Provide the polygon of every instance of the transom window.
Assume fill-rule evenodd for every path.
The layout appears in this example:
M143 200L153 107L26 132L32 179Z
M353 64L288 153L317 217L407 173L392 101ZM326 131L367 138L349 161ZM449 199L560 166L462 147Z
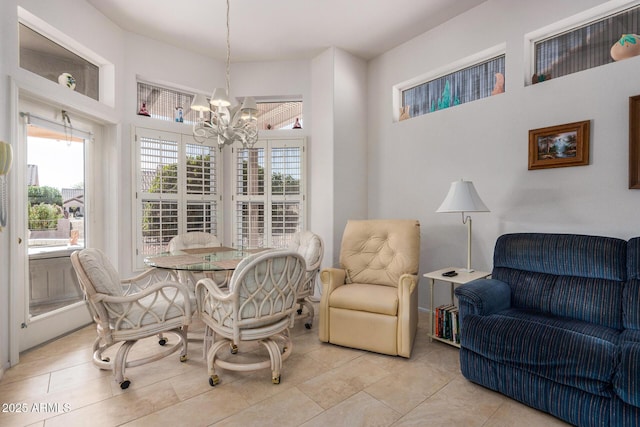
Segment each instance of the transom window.
M637 33L640 27L640 5L632 7L589 22L534 42L534 67L532 79L532 83L536 83L589 69L614 62L611 53L612 47L617 43L636 43L634 39L624 40L625 35Z
M401 102L402 110L400 119L419 116L461 104L471 102L504 91L505 61L505 55L503 54L464 68L411 87L401 91Z
M68 49L21 23L19 27L20 67L56 83L64 85L95 100L99 100L99 67Z

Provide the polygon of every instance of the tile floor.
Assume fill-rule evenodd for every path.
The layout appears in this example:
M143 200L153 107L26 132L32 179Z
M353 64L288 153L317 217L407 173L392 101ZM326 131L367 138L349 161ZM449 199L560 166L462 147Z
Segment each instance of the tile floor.
M189 361L180 364L177 353L159 361L127 370L131 384L129 389L121 391L109 372L97 369L90 361L95 328L91 325L52 342L21 354L20 363L6 372L0 383L0 401L3 405L20 404L27 409L26 413L0 413L0 426L230 426L469 426L500 427L524 425L550 427L567 425L550 416L465 380L459 371L458 350L443 343L429 341L427 334L429 323L428 313L421 312L417 338L411 359L387 356L321 343L317 337L317 325L308 331L299 321L292 331L293 351L283 368L281 385L272 385L269 370L249 372L218 371L221 381L215 388L209 386L201 343L189 341ZM147 351L158 345L157 341L142 343L137 351Z

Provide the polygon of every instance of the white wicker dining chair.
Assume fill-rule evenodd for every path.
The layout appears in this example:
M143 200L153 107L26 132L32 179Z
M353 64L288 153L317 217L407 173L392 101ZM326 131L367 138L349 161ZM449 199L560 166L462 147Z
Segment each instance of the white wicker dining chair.
M289 328L293 326L297 302L297 291L304 279L305 273L304 259L297 252L280 250L270 250L246 257L236 268L227 289L220 289L213 280L207 278L199 280L196 286L196 294L201 312L200 316L205 324L205 347L210 386L214 386L220 382L215 367L238 371L251 371L271 367L272 382L276 384L280 383L282 362L288 358L292 350ZM222 348L228 346L233 354L237 353L240 343L256 341L266 347L270 359L252 363L235 362L218 358L217 353Z
M130 279L120 280L117 272L103 252L93 247L71 253L71 261L97 327L97 336L93 346L93 363L99 368L113 371L114 378L123 390L128 388L131 382L125 377L125 369L156 361L181 349L179 361L187 361L187 332L195 305L194 298L185 285L178 282L170 272L154 269L150 269ZM139 339L160 335L161 350L153 354L133 360L126 360L132 347ZM113 361L104 355L105 351L120 342ZM176 334L178 341L174 344L166 346L166 333Z
M314 292L324 252L324 246L322 238L318 235L310 231L302 231L294 234L288 248L297 252L305 259L306 267L306 273L304 282L298 293L298 299L299 307L297 312L300 316L303 312L303 308L306 307L307 311L305 326L307 329L311 329L314 316L314 308L313 304L309 299Z
M222 246L217 236L207 232L194 231L177 235L170 240L168 244L168 251L171 252L187 249L214 248ZM193 293L195 289L195 284L200 278L207 277L213 279L219 286L225 286L230 278L230 273L226 271L214 272L206 272L178 271L178 277L181 282L187 284Z

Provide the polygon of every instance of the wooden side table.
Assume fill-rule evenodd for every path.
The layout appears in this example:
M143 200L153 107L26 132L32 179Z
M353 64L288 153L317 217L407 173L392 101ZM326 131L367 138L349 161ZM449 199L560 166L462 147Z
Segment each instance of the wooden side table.
M435 323L434 292L434 288L436 281L441 282L448 282L450 286L450 297L451 305L455 305L454 298L454 292L455 286L462 285L477 279L488 278L492 273L480 271L466 272L461 268L449 267L446 268L426 273L422 276L429 279L430 287L431 328L431 332L429 336L431 340L437 340L459 348L460 344L456 343L455 341L436 336ZM443 273L454 270L458 275L448 277L443 275Z

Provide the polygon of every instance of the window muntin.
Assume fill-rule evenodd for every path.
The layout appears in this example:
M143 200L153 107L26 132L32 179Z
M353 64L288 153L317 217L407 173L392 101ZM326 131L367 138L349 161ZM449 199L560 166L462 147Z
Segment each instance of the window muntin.
M614 61L611 56L611 48L624 34L637 33L640 26L640 5L604 17L580 26L534 42L534 75L532 79L534 83L582 71L610 63Z
M74 78L74 90L95 100L99 100L99 67L25 25L20 22L19 27L20 67L56 83L60 83L59 79L63 73L68 73Z
M409 117L414 117L426 114L453 106L474 101L480 99L491 96L501 83L504 91L505 61L505 55L503 54L487 60L406 89L401 92L402 97L401 102L403 109L408 108Z

